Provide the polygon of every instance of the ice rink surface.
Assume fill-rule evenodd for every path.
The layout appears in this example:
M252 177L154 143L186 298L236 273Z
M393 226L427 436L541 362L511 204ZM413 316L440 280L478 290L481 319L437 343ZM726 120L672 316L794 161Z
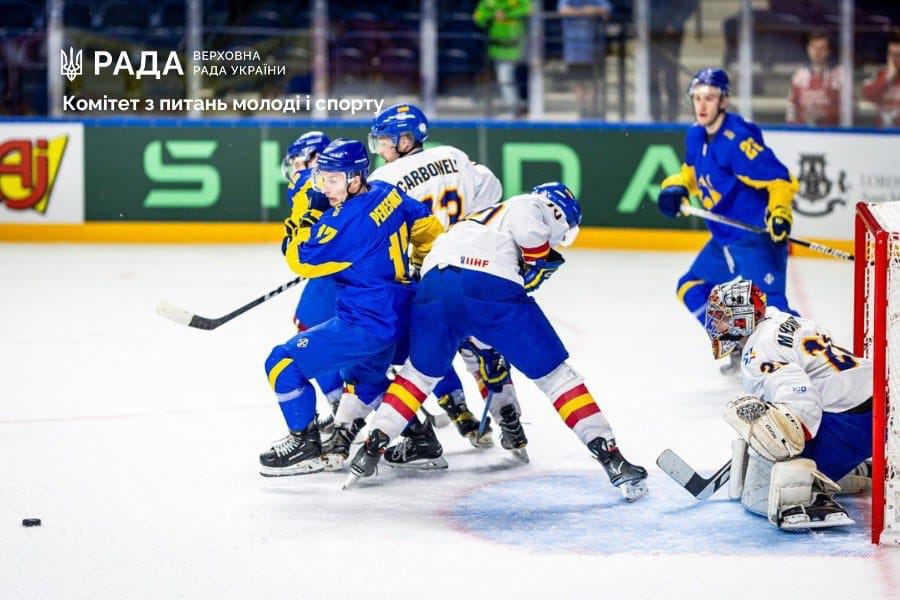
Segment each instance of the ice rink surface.
M625 456L651 469L649 496L628 506L538 390L516 373L532 463L518 464L503 449L473 450L451 427L438 430L450 468L438 473L397 473L386 467L355 490L341 491L343 472L270 480L257 475L257 455L285 433L282 419L262 369L270 347L292 336L291 316L299 292L292 290L213 332L189 329L158 318L153 309L162 298L206 316L219 316L291 278L275 246L140 246L3 244L0 253L0 598L420 598L900 598L900 549L872 547L868 542L868 497L845 501L857 525L842 531L788 535L746 512L723 492L700 504L655 468L655 456L669 446L704 473L711 473L729 458L732 434L719 415L738 384L719 375L703 331L674 298L675 283L693 258L687 253L569 251L567 263L537 295L615 431ZM851 345L852 268L834 260L792 259L789 292L794 308L831 329L836 341ZM465 376L471 409L480 414L483 405ZM42 528L22 528L25 517L43 518Z

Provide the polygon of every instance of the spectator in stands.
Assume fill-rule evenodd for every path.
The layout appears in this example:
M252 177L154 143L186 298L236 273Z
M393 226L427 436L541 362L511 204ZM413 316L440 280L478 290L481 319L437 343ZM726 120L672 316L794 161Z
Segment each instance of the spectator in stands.
M900 127L900 78L898 74L900 70L900 35L895 35L888 43L886 66L878 71L874 77L864 82L861 91L864 98L876 104L878 113L878 124L882 127Z
M566 73L573 86L579 116L598 117L597 98L598 87L596 66L604 57L604 31L601 20L607 18L613 8L608 0L558 0L558 11L562 18L563 44L563 56L566 66Z
M807 46L809 64L799 68L793 73L786 114L786 123L803 124L810 126L835 126L839 124L840 113L841 77L840 67L832 66L829 61L831 50L829 37L825 31L814 31L809 36Z
M525 35L527 31L526 17L532 12L531 0L480 0L475 8L473 19L478 26L487 30L488 38L488 54L490 59L494 61L502 98L507 107L517 116L525 115L526 110L524 100L520 97L515 78L516 64L523 59Z
M680 56L684 33L684 23L696 8L697 0L650 0L650 49L649 56L651 113L655 121L675 121L684 98L684 89L679 84L678 79ZM666 98L664 111L662 97L664 90Z

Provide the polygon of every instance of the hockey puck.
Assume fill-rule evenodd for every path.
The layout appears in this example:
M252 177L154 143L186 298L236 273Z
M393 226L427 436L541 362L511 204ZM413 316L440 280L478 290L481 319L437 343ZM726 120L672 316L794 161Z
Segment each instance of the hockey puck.
M27 518L22 520L22 525L25 527L32 527L41 526L41 519L37 518Z

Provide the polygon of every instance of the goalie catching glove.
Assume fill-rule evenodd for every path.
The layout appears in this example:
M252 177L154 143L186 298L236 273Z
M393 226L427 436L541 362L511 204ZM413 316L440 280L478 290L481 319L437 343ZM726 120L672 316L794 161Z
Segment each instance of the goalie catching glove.
M737 398L728 403L724 416L725 421L735 429L739 435L743 439L762 457L773 462L783 461L798 456L805 448L805 437L803 427L800 421L786 405L766 402L755 396L750 395Z

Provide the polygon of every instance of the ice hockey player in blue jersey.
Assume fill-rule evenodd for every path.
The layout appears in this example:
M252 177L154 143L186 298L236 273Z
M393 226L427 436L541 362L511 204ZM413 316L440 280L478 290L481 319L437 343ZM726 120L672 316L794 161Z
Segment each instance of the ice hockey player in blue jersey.
M685 161L679 173L671 175L662 182L657 204L662 213L673 218L679 216L681 204L693 196L699 198L704 208L721 215L768 230L766 235L759 235L722 224L707 222L712 236L677 285L677 296L700 323L704 324L707 299L712 288L737 276L753 280L767 296L769 305L793 314L785 294L788 251L786 241L792 226L792 198L798 187L797 181L766 145L758 126L727 110L730 91L729 80L725 70L708 68L695 73L688 90L697 122L689 129L686 138ZM723 372L737 372L740 353L735 353Z
M371 422L369 437L353 459L347 484L352 485L358 478L374 476L376 467L389 442L403 430L445 372L463 339L474 337L495 348L547 395L560 417L602 465L613 483L630 502L646 493L647 470L628 462L617 447L613 430L585 385L583 378L567 363L568 353L555 330L530 294L564 264L564 259L554 247L572 242L577 234L581 216L581 207L569 188L554 181L468 216L439 238L424 261L421 281L413 301L409 359L391 384ZM524 435L515 404L491 408L502 427L501 443L511 450Z
M328 201L322 193L313 189L311 175L317 163L318 155L332 141L322 131L309 131L297 138L288 148L281 168L288 179L287 203L291 215L285 221L285 235L282 241L282 254L286 251L287 244L293 237L304 214L311 209L320 213L329 207ZM306 281L294 314L294 323L299 331L303 331L334 317L335 285L331 277L321 277ZM335 370L318 377L316 381L331 407L332 414L324 418L319 428L330 433L331 424L342 392L342 383L339 372Z
M259 457L263 476L296 475L324 470L320 437L315 417L315 393L310 380L338 368L344 381L350 382L363 400L373 401L384 392L384 375L394 355L396 342L408 333L410 302L414 291L409 282L408 245L416 257L427 252L442 228L427 207L400 192L395 186L382 182L367 182L369 162L365 146L356 140L336 139L321 152L313 176L316 189L324 193L331 207L320 214L312 208L301 217L299 227L286 245L285 257L292 270L304 278L332 277L336 285L335 317L299 333L273 349L265 363L268 380L276 395L290 433Z
M436 144L426 149L425 144L430 132L428 119L422 110L413 104L401 103L386 108L374 118L369 135L369 150L383 158L386 164L374 171L369 179L386 181L396 185L412 197L428 205L447 230L462 217L502 201L502 187L496 176L484 166L476 164L461 150L452 146ZM494 401L507 402L518 405L514 386L504 359L496 351L475 340L467 341L459 353L476 382L483 400L491 396ZM467 405L462 384L452 365L433 391L438 403L447 413L461 435L477 448L492 447L490 420L482 426ZM389 449L385 456L388 465L399 468L429 468L431 460L440 457L443 450L430 425L412 422L404 437L402 446Z

